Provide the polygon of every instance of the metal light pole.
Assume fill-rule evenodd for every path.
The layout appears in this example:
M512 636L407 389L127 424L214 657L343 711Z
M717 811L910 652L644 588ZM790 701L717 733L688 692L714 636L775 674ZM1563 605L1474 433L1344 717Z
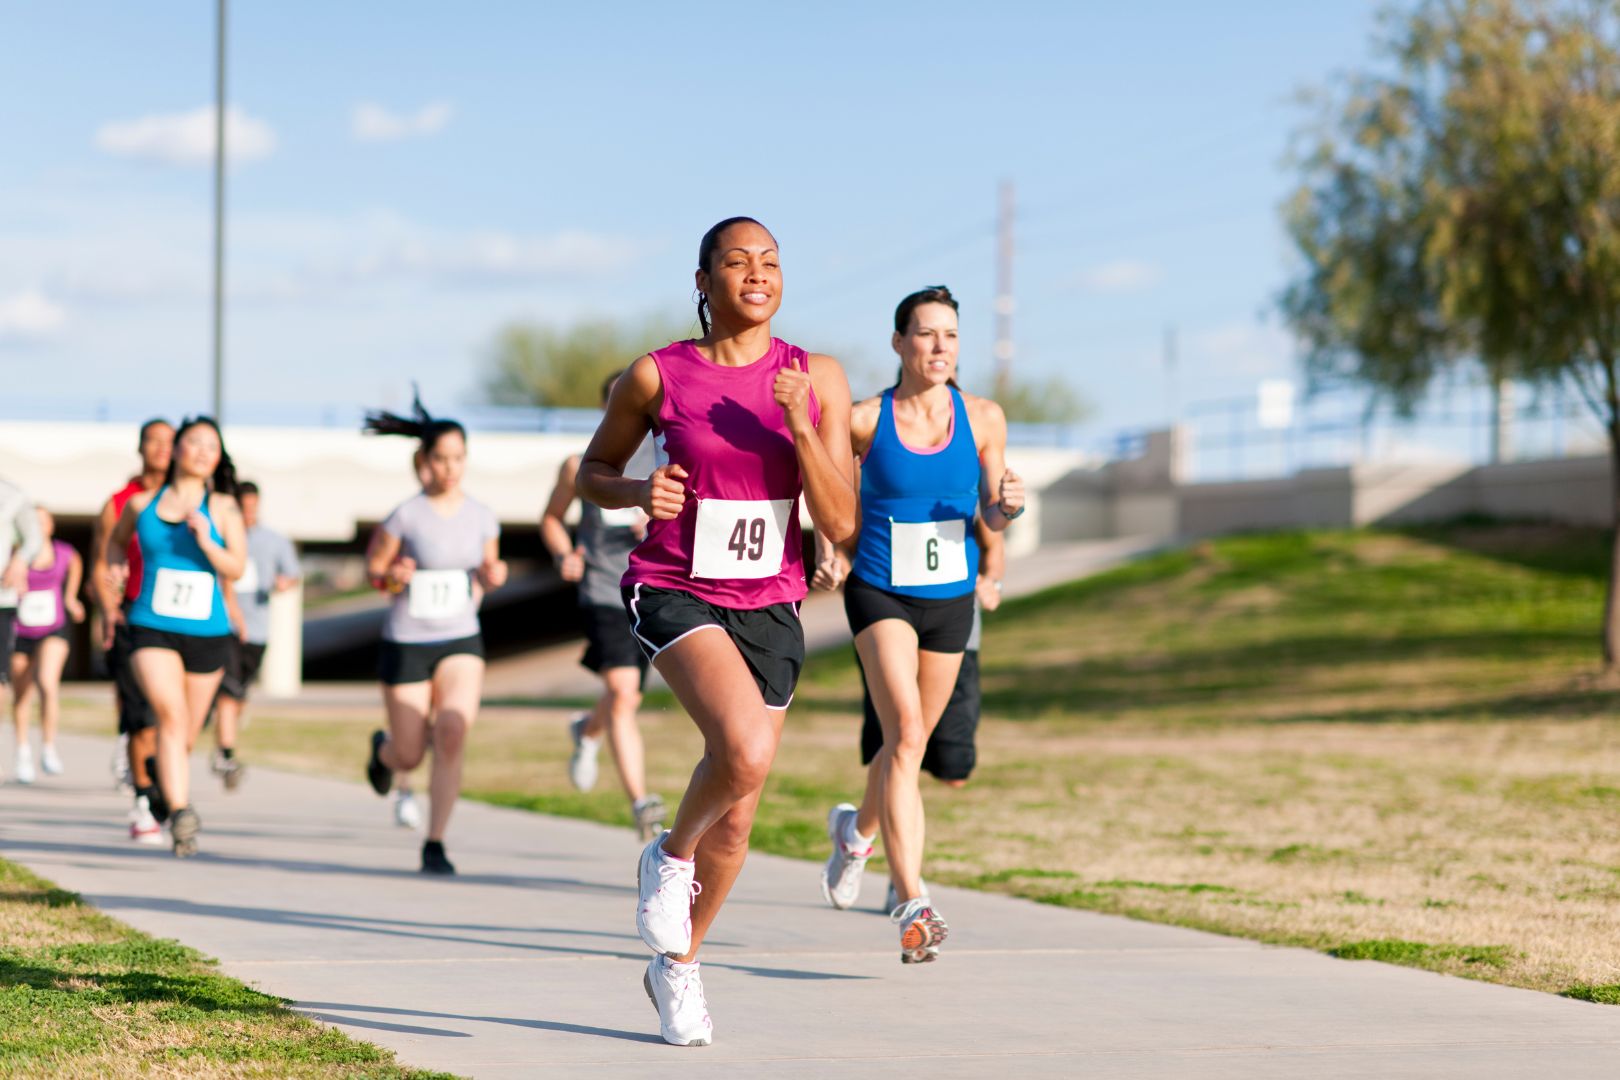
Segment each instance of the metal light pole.
M223 352L224 284L224 218L226 143L225 122L226 82L226 34L227 0L217 0L215 116L214 211L212 361L213 370L212 413L217 422L224 423L224 375Z

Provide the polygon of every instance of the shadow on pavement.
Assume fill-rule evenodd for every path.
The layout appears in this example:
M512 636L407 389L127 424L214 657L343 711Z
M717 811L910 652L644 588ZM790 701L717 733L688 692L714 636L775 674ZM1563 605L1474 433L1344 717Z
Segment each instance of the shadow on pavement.
M555 1031L636 1042L664 1045L662 1038L655 1034L635 1032L550 1021L491 1016L463 1015L385 1007L322 1002L298 1002L295 1008L301 1011L316 1010L330 1010L338 1012L355 1012L508 1025L539 1030ZM328 1022L422 1034L452 1037L468 1037L468 1033L444 1029L389 1024L384 1022L322 1015L317 1012L309 1012L314 1018Z
M193 860L196 865L212 864L275 869L290 872L326 875L350 875L398 879L423 880L423 875L415 868L370 867L307 859L280 859L222 854L204 847ZM460 884L494 886L628 896L634 891L631 885L610 885L571 878L470 873L463 872L441 882L448 889ZM73 855L101 855L111 857L127 857L131 854L172 858L172 854L163 849L76 843L0 839L0 848L12 852L25 850ZM206 845L209 835L205 825L201 840Z

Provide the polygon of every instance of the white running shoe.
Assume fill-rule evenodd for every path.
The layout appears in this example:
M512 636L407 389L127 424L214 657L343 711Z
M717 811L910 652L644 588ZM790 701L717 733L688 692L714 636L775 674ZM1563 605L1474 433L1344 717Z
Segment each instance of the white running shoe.
M896 889L891 878L886 891L885 904L881 910L886 913L891 912L900 905ZM925 900L929 898L929 888L926 880L919 877L919 883L921 890L921 895Z
M668 1043L679 1046L705 1046L712 1042L713 1030L704 995L698 963L678 964L661 954L651 960L644 976L644 988L658 1011L661 1037Z
M894 909L890 915L891 921L900 927L901 959L903 963L924 963L936 959L939 953L939 946L948 935L948 928L944 921L932 907L928 897L917 897Z
M857 808L851 804L841 803L829 812L827 830L832 846L832 853L824 867L821 877L821 890L826 901L838 910L849 909L858 899L865 866L873 851L869 845L864 852L855 851L845 841L857 813Z
M20 784L32 784L36 778L36 774L31 747L25 743L18 746L16 752L14 780Z
M410 790L396 791L394 806L394 820L399 827L418 830L422 824L422 813L420 804Z
M133 785L130 770L128 751L129 738L128 734L121 734L110 766L117 790L133 792Z
M42 746L40 762L41 771L47 775L61 775L64 771L64 767L55 745L47 743Z
M666 857L661 846L670 834L667 830L646 845L639 859L637 874L639 893L636 921L638 932L645 943L658 954L683 955L690 950L692 933L690 913L692 899L701 892L702 886L694 880L694 863Z
M130 839L135 843L147 846L163 846L164 840L161 828L151 813L147 796L138 796L135 801L134 808L130 816Z
M574 787L581 792L589 792L594 786L599 775L598 756L601 740L585 736L584 731L590 719L591 713L580 713L569 725L570 735L574 744L574 750L569 763L569 778Z

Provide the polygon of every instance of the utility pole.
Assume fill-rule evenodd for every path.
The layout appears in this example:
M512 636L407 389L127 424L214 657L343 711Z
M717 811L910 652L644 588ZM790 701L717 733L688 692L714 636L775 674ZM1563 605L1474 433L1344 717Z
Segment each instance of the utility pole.
M1179 402L1177 382L1177 328L1173 322L1165 325L1162 360L1166 385L1167 422L1172 428L1179 423Z
M993 353L995 364L995 398L1005 401L1011 385L1011 370L1014 353L1012 322L1015 306L1013 293L1014 223L1015 198L1013 181L1005 180L1000 185L998 207L996 285L993 308L995 317L995 339Z
M225 116L226 100L226 34L227 0L217 0L215 127L216 143L214 177L214 211L212 349L213 382L212 401L213 416L218 423L224 423L223 319L224 315L224 214L226 146Z

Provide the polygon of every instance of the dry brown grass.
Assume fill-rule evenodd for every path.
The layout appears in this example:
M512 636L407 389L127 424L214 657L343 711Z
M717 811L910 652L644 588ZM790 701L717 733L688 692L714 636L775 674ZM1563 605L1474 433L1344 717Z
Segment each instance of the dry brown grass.
M990 623L984 652L986 703L977 776L964 791L928 784L929 878L1318 949L1381 939L1461 950L1420 950L1408 962L1540 990L1620 982L1620 721L1613 718L1620 697L1588 682L1600 582L1566 570L1548 532L1516 533L1530 554L1476 526L1456 542L1391 534L1229 540L1018 606ZM755 834L756 846L788 854L823 858L825 810L832 802L859 796L862 778L855 752L859 697L848 658L836 654L814 662L792 715ZM566 786L565 710L487 709L472 738L465 785L485 797L538 809L629 823L607 761L597 793L581 797ZM243 741L248 759L358 780L373 709L315 712L263 709ZM701 745L678 711L647 715L650 780L667 795L679 794ZM105 708L74 708L74 724L107 725Z

